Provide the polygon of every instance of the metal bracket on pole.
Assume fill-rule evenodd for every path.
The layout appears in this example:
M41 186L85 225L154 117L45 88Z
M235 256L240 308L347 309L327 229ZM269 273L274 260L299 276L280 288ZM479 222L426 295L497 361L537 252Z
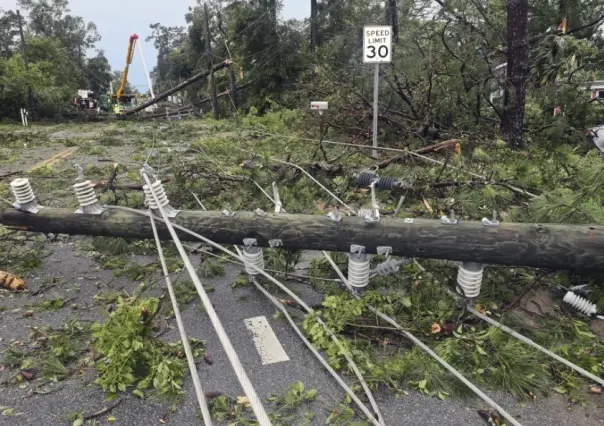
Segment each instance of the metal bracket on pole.
M268 241L270 249L271 248L282 247L283 245L283 241L280 239L272 239Z
M493 210L493 216L492 220L487 219L486 217L484 218L482 218L482 225L488 227L499 227L500 223L497 219L497 211L495 210Z
M278 214L279 213L286 213L282 206L282 202L281 202L278 188L276 182L273 182L272 184L274 203L275 203L275 207L274 212Z
M393 250L392 247L388 246L378 246L376 249L376 253L385 257L385 259L388 259Z
M440 220L442 224L451 225L457 224L458 222L456 218L455 220L455 214L454 210L451 210L450 217L444 216L446 215L441 216Z

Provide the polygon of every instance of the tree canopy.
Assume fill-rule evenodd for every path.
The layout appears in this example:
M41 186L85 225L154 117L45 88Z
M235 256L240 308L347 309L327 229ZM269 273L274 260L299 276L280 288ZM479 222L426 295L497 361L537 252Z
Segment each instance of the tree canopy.
M0 11L0 118L5 117L16 119L19 114L19 108L30 107L43 116L52 115L76 95L78 89L90 89L97 93L108 88L112 78L110 65L102 50L96 50L95 56L87 57L88 52L93 51L101 38L93 22L87 22L82 18L71 14L67 0L19 0L18 5L24 13L21 18L26 49L25 56L19 34L19 17L15 11ZM33 105L29 105L28 88L31 88ZM28 71L24 59L27 59Z

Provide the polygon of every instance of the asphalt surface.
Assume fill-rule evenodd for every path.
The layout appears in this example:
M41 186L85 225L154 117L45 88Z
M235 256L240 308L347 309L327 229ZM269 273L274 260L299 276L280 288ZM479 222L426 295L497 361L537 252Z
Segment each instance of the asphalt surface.
M302 381L307 389L317 388L317 400L300 409L317 413L312 425L323 425L328 415L343 399L344 393L299 339L286 320L272 318L277 309L259 292L251 286L234 289L229 287L241 269L229 266L225 277L203 281L216 289L209 296L260 398L264 399L272 394L283 394L292 383ZM0 358L11 342L28 340L31 327L46 325L60 326L70 319L97 321L103 319L104 307L92 298L101 291L134 291L139 283L116 277L79 251L74 241L87 238L72 238L46 245L50 254L42 267L24 276L32 293L54 281L56 285L35 296L30 293L14 294L0 291L0 304L4 309L0 326ZM0 425L72 425L69 416L77 412L95 413L113 404L106 401L100 386L94 384L94 371L70 378L45 388L51 393L29 395L36 381L0 386L0 407L10 407L17 416L2 415L4 409L0 408ZM482 401L430 398L413 391L398 398L391 392L381 390L374 393L387 425L486 425L477 411L488 408ZM569 408L565 398L554 393L549 399L538 398L535 402L520 404L511 396L483 389L523 425L604 425L604 396L590 396L587 405ZM167 425L202 425L191 379L187 373L185 380L185 399L172 414L169 403L151 400L141 400L126 394L120 396L121 403L109 412L96 417L97 425L144 426L158 424L164 418ZM221 392L234 398L243 395L232 369L206 314L199 310L200 301L196 300L181 308L188 336L206 341L206 350L213 359L213 365L197 364L204 390ZM288 356L288 361L264 365L244 321L257 315L266 317ZM13 163L0 165L0 173L23 170L64 150L65 146L39 145ZM37 311L30 317L22 316L27 304L61 297L70 302L57 312ZM290 283L301 298L311 305L320 303L322 296L308 286ZM125 162L135 150L131 145L105 148L108 154L101 156ZM86 133L89 126L81 126L80 133L62 132L49 139L55 144L72 137L95 139L98 135ZM108 165L99 161L100 157L78 154L61 162L64 167L77 160L81 164ZM174 342L180 339L174 320L161 324L164 340ZM138 257L130 259L140 262L152 262L152 257ZM0 381L12 375L14 371L2 371ZM110 415L116 419L112 424L107 421ZM352 378L346 375L345 380L352 384ZM191 257L194 264L200 260L196 257ZM301 314L291 311L300 319Z
M216 288L209 296L259 396L263 399L272 394L283 394L292 383L302 381L308 389L317 388L316 401L301 409L301 413L308 410L317 413L313 425L322 425L331 411L342 401L344 393L303 344L284 319L272 319L277 309L251 285L234 289L229 285L236 279L239 269L229 267L226 277L202 281ZM111 271L100 270L96 263L84 255L78 255L75 243L65 241L51 245L52 255L46 259L44 267L28 278L30 290L35 291L50 278L57 277L61 284L38 295L4 295L3 305L15 308L38 300L62 297L79 306L77 311L68 306L56 312L36 312L32 318L20 318L18 314L3 313L4 320L0 326L0 350L5 350L10 339L27 340L29 326L60 325L70 318L101 320L103 307L94 302L93 296L100 291L115 290L133 291L139 284L123 279L113 279ZM67 417L75 412L95 413L109 405L91 373L57 383L48 394L25 397L30 390L30 383L23 390L16 385L4 386L0 395L0 406L12 407L17 416L0 416L0 425L71 425ZM485 425L484 421L476 410L488 408L480 401L429 398L413 391L399 398L385 391L378 391L375 395L388 425ZM197 299L181 309L188 336L204 340L214 362L211 366L200 362L198 369L204 391L217 391L235 398L243 394L207 315L197 308L200 303ZM518 404L511 396L488 392L491 397L525 425L604 425L604 413L591 406L568 409L563 398L553 397L525 405ZM97 418L100 424L107 424L108 415L115 417L114 425L143 426L158 424L169 411L169 404L123 395L119 405L109 413ZM267 318L290 360L264 366L253 342L251 332L245 327L244 319L263 315ZM183 425L201 424L192 383L188 374L185 383L186 399L174 413L165 417L166 424ZM291 284L296 292L309 304L319 303L322 297L308 286ZM173 320L163 326L172 329L161 337L167 341L178 341L179 336ZM138 257L139 262L149 262L152 258ZM198 257L192 257L192 262L198 262ZM4 371L0 379L10 374Z

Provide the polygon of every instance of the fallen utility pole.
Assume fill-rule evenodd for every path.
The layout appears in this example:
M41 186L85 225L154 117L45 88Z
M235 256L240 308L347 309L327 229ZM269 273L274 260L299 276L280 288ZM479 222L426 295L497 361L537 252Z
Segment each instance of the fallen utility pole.
M208 76L217 71L231 66L232 61L226 60L212 67L212 69L195 75L184 81L178 85L162 93L158 94L155 98L151 99L136 107L130 110L125 111L124 115L128 116L137 113L154 104L177 92L181 90L187 86L199 80Z
M342 217L340 222L331 221L326 216L293 214L268 214L260 216L252 212L238 212L233 216L225 216L219 212L181 211L172 221L221 244L243 245L243 238L255 238L260 247L270 247L269 240L281 240L281 247L288 249L319 250L349 252L352 244L364 246L367 253L376 253L378 246L392 247L392 255L425 258L442 259L554 269L575 269L604 271L604 226L576 225L503 223L496 226L486 226L479 222L460 221L456 224L445 224L438 220L383 218L379 223L367 224L362 217ZM33 232L149 239L154 238L149 219L136 213L110 209L99 215L77 214L74 210L45 207L35 214L9 209L0 211L0 224ZM157 223L161 239L170 240L170 234L163 224ZM193 237L179 231L181 240L193 241Z

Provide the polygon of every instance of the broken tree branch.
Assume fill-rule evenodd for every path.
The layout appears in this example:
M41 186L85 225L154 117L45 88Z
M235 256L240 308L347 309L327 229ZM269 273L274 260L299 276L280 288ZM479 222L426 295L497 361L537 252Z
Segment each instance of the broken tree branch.
M424 154L430 152L436 152L440 150L450 148L461 142L457 139L451 139L432 145L428 146L412 151L413 153L418 154ZM379 169L389 166L389 165L400 161L409 155L408 153L404 153L384 160L376 165Z

